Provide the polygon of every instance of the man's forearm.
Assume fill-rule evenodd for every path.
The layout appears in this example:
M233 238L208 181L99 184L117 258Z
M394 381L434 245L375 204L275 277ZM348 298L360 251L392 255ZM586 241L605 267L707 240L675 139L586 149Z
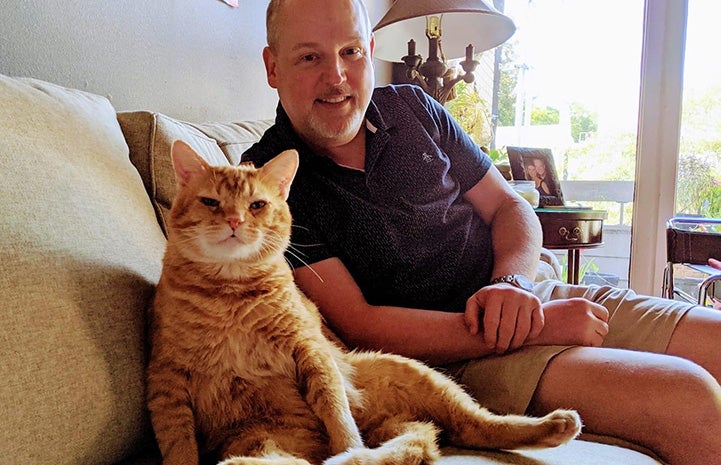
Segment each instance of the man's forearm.
M463 314L385 306L369 306L363 311L364 317L358 320L345 331L341 328L334 328L345 342L355 348L377 350L399 354L424 361L432 365L440 365L480 357L493 351L484 345L483 334L471 335L465 324Z

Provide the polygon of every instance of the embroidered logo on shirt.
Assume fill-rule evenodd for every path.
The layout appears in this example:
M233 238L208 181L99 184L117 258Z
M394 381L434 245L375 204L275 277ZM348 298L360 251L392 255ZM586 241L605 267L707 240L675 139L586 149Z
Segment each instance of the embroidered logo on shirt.
M425 152L422 155L422 160L426 163L431 163L433 160L433 156Z

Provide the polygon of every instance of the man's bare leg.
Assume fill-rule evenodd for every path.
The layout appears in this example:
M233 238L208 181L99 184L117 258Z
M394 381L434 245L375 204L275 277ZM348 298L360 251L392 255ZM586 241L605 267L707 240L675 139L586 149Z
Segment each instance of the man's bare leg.
M721 386L705 369L690 361L674 356L605 348L576 347L559 354L549 364L542 376L528 412L533 415L539 415L560 407L577 409L583 419L585 432L621 438L648 448L671 465L687 465L718 462L721 434Z
M667 350L668 354L676 355L693 361L702 366L714 376L719 383L721 383L721 311L702 307L694 307L680 320L672 336ZM721 445L721 437L719 440Z

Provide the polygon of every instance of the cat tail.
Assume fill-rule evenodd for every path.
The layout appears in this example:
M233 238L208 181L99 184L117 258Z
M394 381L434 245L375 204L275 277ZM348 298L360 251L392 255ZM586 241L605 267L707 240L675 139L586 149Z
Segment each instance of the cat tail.
M324 465L428 465L434 463L440 456L440 452L436 442L439 431L436 426L429 422L413 421L406 421L396 418L391 418L372 431L368 440L369 444L380 443L377 448L354 448L325 460Z

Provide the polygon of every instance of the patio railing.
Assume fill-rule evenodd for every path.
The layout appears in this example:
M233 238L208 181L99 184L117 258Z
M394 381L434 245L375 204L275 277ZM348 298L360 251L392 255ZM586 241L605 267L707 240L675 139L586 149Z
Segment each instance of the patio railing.
M625 218L625 206L633 202L634 186L634 181L577 181L563 180L560 182L564 198L568 201L575 202L612 202L617 204L618 215L610 215L609 219L618 218L613 224L623 225L626 221L630 222L630 218Z

